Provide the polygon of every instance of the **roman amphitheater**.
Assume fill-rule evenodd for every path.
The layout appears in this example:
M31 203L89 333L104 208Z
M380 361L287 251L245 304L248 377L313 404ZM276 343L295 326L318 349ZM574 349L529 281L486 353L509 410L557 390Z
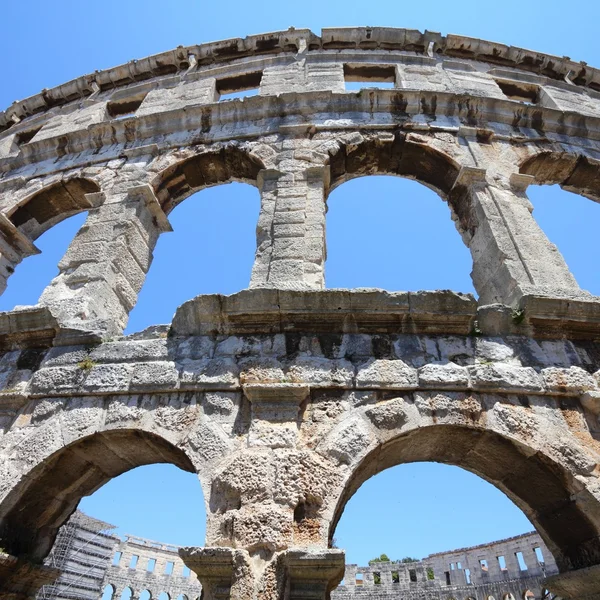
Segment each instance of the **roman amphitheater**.
M506 577L494 554L477 559L478 549L459 550L434 580L425 581L428 563L345 568L344 551L332 547L333 533L347 502L366 479L389 467L413 461L436 461L466 468L499 488L525 513L538 532L535 540L499 542L507 558L522 552L541 588L518 591L524 598L600 599L600 300L579 287L560 254L534 220L526 192L530 185L558 184L593 201L600 201L600 72L584 63L462 36L384 28L332 28L317 33L295 29L177 49L84 76L14 104L0 114L0 274L3 284L23 259L38 252L35 239L67 216L87 211L87 219L59 264L59 273L35 304L0 314L0 586L3 599L28 600L60 575L49 556L58 533L83 497L130 468L153 463L170 463L199 476L206 502L207 538L177 553L202 586L203 600L286 600L372 598L484 600L481 589L460 596L468 558L471 579ZM352 178L377 173L411 178L434 190L449 205L457 230L472 254L472 277L478 297L448 291L392 292L375 289L325 289L326 199L333 188ZM261 196L255 260L248 289L229 296L201 295L182 304L168 326L124 337L122 333L148 271L158 236L170 230L169 211L200 189L233 181L255 185ZM548 571L526 559L532 542L543 551ZM253 89L259 94L228 100L227 94ZM365 82L365 89L346 92L346 82Z

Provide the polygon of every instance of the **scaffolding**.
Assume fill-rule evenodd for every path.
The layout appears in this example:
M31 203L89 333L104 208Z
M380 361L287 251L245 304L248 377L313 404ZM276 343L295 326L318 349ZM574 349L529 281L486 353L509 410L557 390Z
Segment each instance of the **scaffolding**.
M66 524L60 530L54 545L44 564L60 569L61 574L53 584L42 587L37 596L37 600L97 600L101 595L101 586L115 548L120 541L118 537L108 533L114 526L76 511Z

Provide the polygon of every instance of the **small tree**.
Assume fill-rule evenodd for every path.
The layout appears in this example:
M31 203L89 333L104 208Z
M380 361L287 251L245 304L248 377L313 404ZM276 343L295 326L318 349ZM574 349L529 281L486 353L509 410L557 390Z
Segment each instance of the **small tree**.
M401 559L400 562L405 564L408 563L418 562L419 559L407 556Z
M380 555L380 556L370 560L368 564L385 562L390 562L390 560L388 556L384 553Z
M426 571L428 580L433 580L435 579L433 567L427 567Z

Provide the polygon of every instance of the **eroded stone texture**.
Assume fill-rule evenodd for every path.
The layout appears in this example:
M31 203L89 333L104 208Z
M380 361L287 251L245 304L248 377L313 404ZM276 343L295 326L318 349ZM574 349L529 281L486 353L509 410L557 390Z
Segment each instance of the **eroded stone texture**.
M56 534L82 497L131 467L165 461L199 475L208 509L206 548L183 553L213 598L289 600L298 596L325 599L340 575L341 554L327 549L347 500L370 475L405 461L434 460L462 466L493 482L526 512L554 556L561 574L547 584L568 598L600 588L600 486L598 482L600 391L600 301L579 287L559 253L536 224L525 191L530 184L554 184L599 200L598 71L572 61L458 36L379 28L288 31L184 48L90 75L15 104L0 115L0 286L24 257L37 252L33 240L65 217L87 210L88 218L59 265L60 272L35 306L0 314L0 544L19 567L0 583L4 593L30 594L15 574L38 569ZM449 204L457 229L473 256L473 279L480 298L453 292L387 292L379 290L324 290L326 204L329 191L355 176L389 174L413 178L434 190ZM171 325L122 339L121 334L146 276L159 234L170 230L167 214L194 192L232 180L256 185L261 195L256 257L249 288L231 296L200 296L180 306ZM394 88L345 92L343 81L393 82ZM259 95L225 102L220 95L258 87Z

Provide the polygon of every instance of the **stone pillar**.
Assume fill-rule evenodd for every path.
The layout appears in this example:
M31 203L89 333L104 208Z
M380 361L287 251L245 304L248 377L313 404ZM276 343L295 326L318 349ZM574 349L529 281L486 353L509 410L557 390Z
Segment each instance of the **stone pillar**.
M471 251L473 259L473 283L480 296L480 304L500 303L515 306L524 295L550 295L556 297L582 297L590 295L580 289L558 250L548 239L532 216L533 207L524 193L533 177L516 174L510 177L510 181L500 185L486 181L486 170L467 166L461 170L450 196L450 202L459 221L462 234Z
M60 574L60 570L47 566L38 564L30 563L22 559L0 552L0 581L2 588L2 592L1 597L5 600L34 600L39 590L42 586L52 584Z
M179 555L185 563L198 577L203 589L202 600L251 600L254 596L254 588L248 554L244 551L221 547L207 548L199 548L189 547L179 549Z
M324 265L326 257L325 232L325 218L326 210L325 195L328 185L329 167L308 167L299 163L297 171L283 173L277 170L264 170L259 173L258 184L261 195L261 208L257 229L257 249L250 287L267 287L304 290L324 288Z
M15 226L4 214L0 213L0 295L5 291L7 284L7 280L14 271L16 266L25 258L32 255L39 254L39 250L28 237L16 228Z
M170 225L150 186L145 185L130 189L126 194L105 199L102 205L89 211L87 220L76 236L59 264L59 274L42 293L39 303L48 307L64 330L62 337L70 336L69 329L76 334L86 334L100 339L121 333L126 325L129 313L135 304L152 259L152 252L160 233L171 230Z
M343 578L345 566L345 553L341 550L333 549L319 551L289 550L281 554L280 561L284 568L287 577L286 594L286 600L329 600L331 590L335 588Z

